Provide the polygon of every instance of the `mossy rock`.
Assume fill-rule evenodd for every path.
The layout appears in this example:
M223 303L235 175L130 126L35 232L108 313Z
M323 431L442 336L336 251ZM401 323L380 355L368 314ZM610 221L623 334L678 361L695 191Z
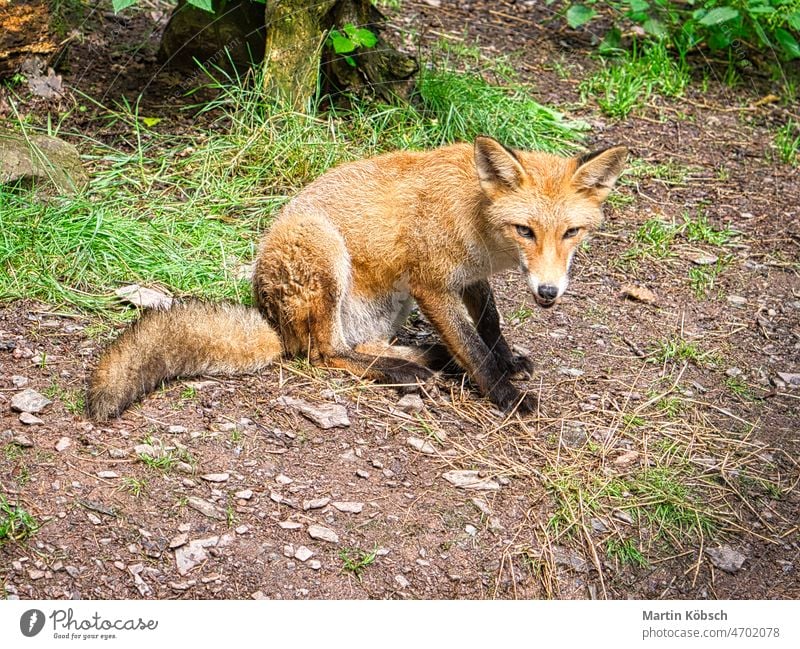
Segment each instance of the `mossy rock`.
M38 134L26 135L6 130L0 130L0 184L19 184L26 187L34 187L47 193L74 194L81 190L88 182L88 177L82 165L78 151L74 146L57 138Z

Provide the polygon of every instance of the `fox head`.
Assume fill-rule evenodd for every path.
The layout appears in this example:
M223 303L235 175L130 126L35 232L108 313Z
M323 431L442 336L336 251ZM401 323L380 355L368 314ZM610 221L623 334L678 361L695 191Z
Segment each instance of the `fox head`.
M622 145L570 158L534 152L511 151L492 138L481 136L475 140L475 162L481 187L488 200L487 217L493 231L503 242L503 252L516 258L537 303L546 308L553 306L567 289L570 265L575 251L587 234L600 225L602 218L601 206L623 169L628 150Z

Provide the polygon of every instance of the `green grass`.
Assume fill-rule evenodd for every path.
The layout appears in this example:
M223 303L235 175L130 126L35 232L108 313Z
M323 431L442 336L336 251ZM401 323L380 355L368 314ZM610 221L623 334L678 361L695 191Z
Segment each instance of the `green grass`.
M731 393L746 401L754 401L757 399L751 387L739 376L733 376L725 378L725 385Z
M4 496L0 493L0 544L9 541L14 541L18 542L23 541L35 533L40 527L36 520L24 509L18 505L11 505Z
M114 289L133 282L167 290L178 296L191 295L213 300L226 299L249 303L250 281L236 279L237 268L254 257L259 236L286 199L335 164L395 149L427 148L488 133L512 146L557 151L576 150L585 127L532 100L529 88L514 81L489 82L483 75L486 62L468 64L449 60L422 69L418 97L408 106L391 106L355 99L350 107L306 116L266 102L256 82L246 87L230 79L215 84L218 99L197 109L204 120L216 116L203 132L187 136L164 136L147 127L135 105L113 110L104 108L102 117L123 133L124 143L119 150L85 139L82 148L93 175L89 188L77 197L38 202L26 191L0 185L0 301L36 298L52 304L106 312L117 304ZM168 131L169 116L163 117L158 127Z
M727 246L734 237L740 236L739 232L727 226L719 229L710 224L706 215L700 212L693 218L684 212L681 223L665 221L657 218L648 219L635 231L632 237L633 245L622 253L619 261L624 265L629 265L646 258L657 260L664 259L673 255L673 248L679 240L694 244L704 244L719 247ZM730 262L730 258L726 257L719 260L716 266L695 268L689 272L693 290L702 297L713 285L713 281Z
M137 498L147 489L147 481L142 479L127 476L122 478L122 486L119 488L126 491L135 498Z
M661 364L671 362L690 361L699 366L705 365L710 363L714 364L719 360L718 355L714 352L702 350L697 343L686 340L680 337L672 337L656 341L655 348L650 357L652 361Z
M631 565L635 567L645 567L649 564L647 560L638 548L635 539L625 539L621 541L614 538L609 538L605 543L606 554L610 559L618 562L623 565Z
M700 212L695 218L691 218L688 214L684 213L681 230L687 241L697 243L703 243L715 246L723 246L728 244L732 239L741 233L727 226L719 230L710 224L706 215Z
M353 574L360 580L363 572L367 567L374 563L377 557L377 547L369 552L356 548L344 548L339 551L339 557L343 564L342 571Z
M690 286L694 294L698 299L702 299L706 298L716 285L718 278L730 263L731 257L718 258L714 264L706 265L694 266L689 269L688 274Z
M594 99L603 113L611 117L621 119L626 117L633 111L644 106L654 93L674 98L681 96L690 82L690 76L686 64L672 57L664 44L659 42L624 54L616 61L610 62L603 60L601 70L579 84L583 100Z
M774 142L777 149L780 160L785 163L794 166L800 165L800 154L797 153L800 148L800 123L790 120L784 126L777 130L774 138Z

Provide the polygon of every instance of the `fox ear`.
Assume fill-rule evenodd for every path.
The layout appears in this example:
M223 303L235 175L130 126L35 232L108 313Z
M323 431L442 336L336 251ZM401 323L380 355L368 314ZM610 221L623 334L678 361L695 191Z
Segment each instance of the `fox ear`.
M525 172L515 153L492 138L485 136L478 136L475 141L475 163L481 187L489 197L493 198L501 192L516 189L522 182Z
M607 197L624 168L628 153L627 146L615 146L581 155L577 157L577 168L571 181L579 188L588 191L596 197L598 201L602 201Z

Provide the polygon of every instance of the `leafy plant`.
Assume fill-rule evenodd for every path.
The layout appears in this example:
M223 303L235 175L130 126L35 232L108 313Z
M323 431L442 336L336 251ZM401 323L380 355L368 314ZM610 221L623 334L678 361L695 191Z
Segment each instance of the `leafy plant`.
M657 40L665 39L683 55L691 50L706 47L711 50L729 50L735 48L737 42L742 42L753 48L776 52L786 60L799 58L800 4L797 0L686 0L680 3L669 0L616 0L600 3L596 0L584 0L580 2L566 2L565 14L568 25L574 29L587 25L601 13L595 7L609 6L613 14L613 26L607 31L599 49L606 52L621 49L622 33L628 31L631 23L638 26L646 39Z
M343 571L351 573L360 579L364 569L373 563L377 557L377 547L370 552L355 548L345 548L339 551L339 557L343 563Z
M362 27L357 27L352 24L345 24L341 31L336 29L332 29L328 37L329 42L334 51L338 55L344 55L344 60L352 67L356 67L356 61L351 54L355 53L362 48L369 48L373 47L377 44L378 40L377 36L370 30Z
M38 530L40 526L30 514L18 505L11 505L1 493L0 495L0 544L7 540L16 541L21 541L33 534Z
M791 120L777 131L775 138L775 143L779 151L780 159L785 163L796 167L800 162L800 155L798 152L800 149L800 123Z

